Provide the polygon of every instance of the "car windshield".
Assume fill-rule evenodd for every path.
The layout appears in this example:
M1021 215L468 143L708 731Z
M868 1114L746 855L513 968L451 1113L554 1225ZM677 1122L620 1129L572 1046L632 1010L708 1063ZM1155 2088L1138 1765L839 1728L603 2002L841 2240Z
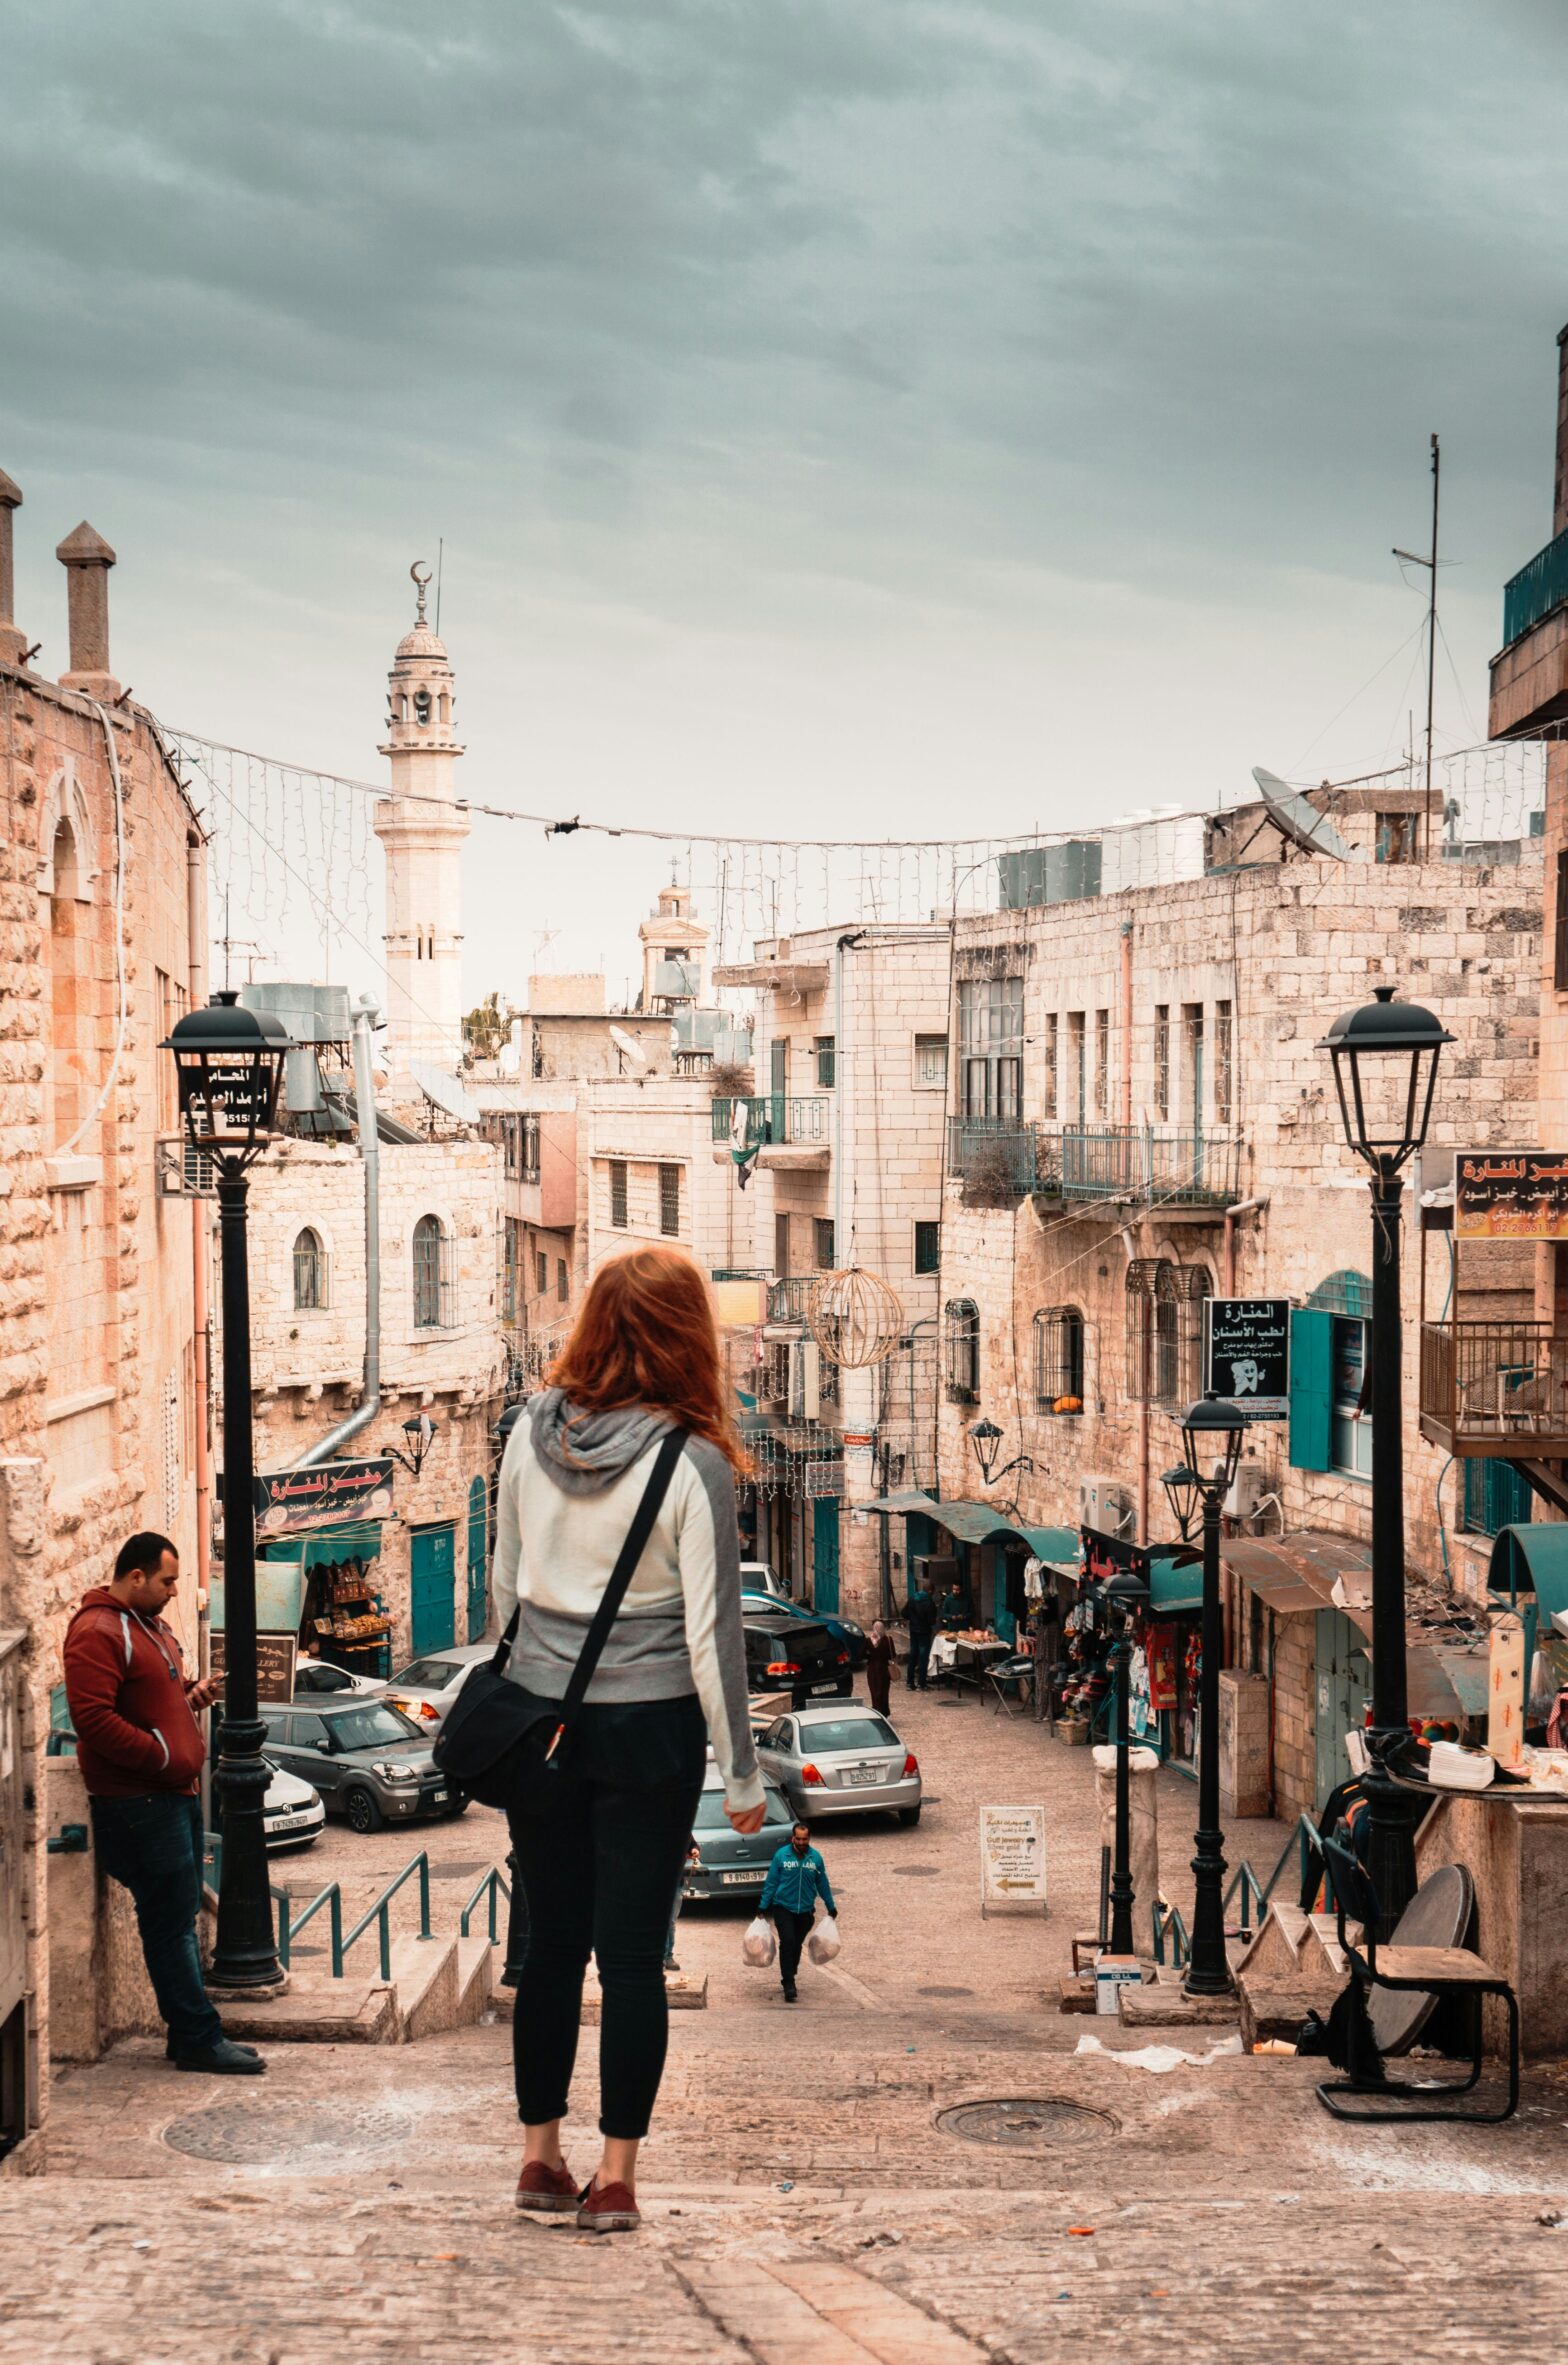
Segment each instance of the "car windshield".
M398 1743L421 1737L418 1728L399 1712L380 1702L362 1704L328 1720L333 1749L340 1752Z
M836 1752L897 1745L897 1736L890 1725L878 1715L822 1721L813 1720L802 1726L803 1747L810 1752L828 1754Z
M699 1798L693 1828L698 1832L728 1828L724 1810L724 1795L721 1787L703 1791ZM770 1786L765 1789L764 1826L788 1825L791 1820L789 1810L777 1790Z

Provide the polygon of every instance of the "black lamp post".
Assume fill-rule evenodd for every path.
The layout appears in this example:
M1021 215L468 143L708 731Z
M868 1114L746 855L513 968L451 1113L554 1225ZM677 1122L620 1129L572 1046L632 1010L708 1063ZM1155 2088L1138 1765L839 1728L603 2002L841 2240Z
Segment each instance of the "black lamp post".
M1132 1915L1134 1892L1131 1871L1129 1685L1133 1617L1148 1600L1148 1589L1132 1571L1120 1571L1106 1582L1102 1593L1117 1633L1112 1655L1115 1694L1115 1823L1111 1897L1110 1952L1129 1957L1136 1953Z
M1164 1474L1162 1481L1184 1540L1190 1539L1193 1520L1201 1514L1203 1555L1199 1727L1199 1814L1192 1865L1195 1887L1186 1993L1195 1996L1226 1995L1233 1986L1226 1952L1223 1905L1225 1866L1219 1804L1219 1676L1223 1645L1219 1557L1220 1523L1224 1502L1234 1481L1246 1420L1239 1406L1209 1390L1181 1422L1186 1465Z
M165 1045L176 1058L180 1107L191 1149L215 1169L220 1215L223 1363L225 1686L222 1736L215 1777L222 1805L223 1838L217 1932L211 1972L214 1987L236 1989L274 1986L283 1979L274 1944L264 1836L264 1800L272 1772L260 1752L265 1733L257 1708L255 1521L246 1207L249 1169L271 1138L285 1054L294 1047L277 1017L240 1007L235 992L221 992L208 1007L179 1019Z
M1424 1142L1431 1113L1439 1054L1454 1038L1425 1007L1395 1001L1392 986L1379 986L1373 1002L1334 1021L1322 1045L1331 1055L1346 1141L1370 1168L1373 1224L1372 1324L1369 1390L1372 1416L1372 1727L1368 1734L1369 1873L1380 1897L1386 1938L1415 1891L1414 1824L1408 1801L1388 1777L1409 1743L1406 1673L1402 1424L1402 1335L1400 1293L1401 1201L1404 1167Z

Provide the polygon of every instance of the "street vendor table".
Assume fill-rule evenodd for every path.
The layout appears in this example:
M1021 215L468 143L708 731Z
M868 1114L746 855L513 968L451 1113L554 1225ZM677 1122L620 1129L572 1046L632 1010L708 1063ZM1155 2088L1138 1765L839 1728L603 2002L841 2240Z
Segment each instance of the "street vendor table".
M953 1670L954 1689L967 1685L983 1695L990 1669L1013 1656L1012 1646L996 1638L972 1639L959 1632L955 1637L955 1656Z

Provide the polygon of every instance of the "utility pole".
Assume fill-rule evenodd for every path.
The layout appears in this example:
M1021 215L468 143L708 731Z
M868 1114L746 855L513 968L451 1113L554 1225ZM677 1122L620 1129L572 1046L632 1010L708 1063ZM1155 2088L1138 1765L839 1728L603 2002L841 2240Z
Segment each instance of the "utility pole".
M1425 556L1395 547L1392 554L1407 563L1427 568L1429 572L1429 599L1426 628L1428 660L1425 748L1425 790L1424 799L1425 843L1422 852L1429 857L1431 850L1432 789L1437 605L1439 505L1440 485L1440 439L1434 431L1430 439L1432 487L1431 537L1429 555Z

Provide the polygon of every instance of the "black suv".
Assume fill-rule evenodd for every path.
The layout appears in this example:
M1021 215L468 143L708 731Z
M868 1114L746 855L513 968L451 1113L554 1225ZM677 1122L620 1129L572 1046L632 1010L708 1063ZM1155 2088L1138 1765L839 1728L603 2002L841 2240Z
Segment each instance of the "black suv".
M754 1693L788 1693L796 1707L815 1697L850 1694L853 1680L848 1649L826 1624L802 1619L797 1615L759 1611L746 1615L744 1625L749 1690Z

